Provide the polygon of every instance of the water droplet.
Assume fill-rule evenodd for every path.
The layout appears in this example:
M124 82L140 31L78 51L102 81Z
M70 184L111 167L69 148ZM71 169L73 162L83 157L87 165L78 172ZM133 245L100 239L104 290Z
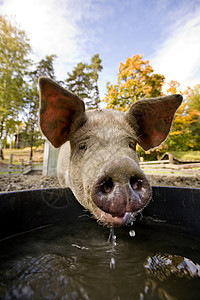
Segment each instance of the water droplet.
M139 300L144 300L144 296L143 293L139 293L141 294L138 296L140 296Z
M110 233L108 239L108 241L106 242L110 243L111 242L112 244L114 236L116 240L116 236L114 234L114 226L111 227L110 228Z
M130 230L129 233L130 237L135 237L136 234L134 230Z
M114 257L111 257L110 264L110 269L115 269L115 261Z

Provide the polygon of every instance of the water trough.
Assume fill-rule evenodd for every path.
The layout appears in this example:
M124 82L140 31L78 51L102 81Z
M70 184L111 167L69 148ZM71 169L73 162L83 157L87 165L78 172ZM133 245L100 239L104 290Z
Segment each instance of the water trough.
M134 238L129 235L131 228L127 227L114 229L117 240L115 245L108 243L109 228L98 225L76 200L69 189L59 188L1 193L0 200L0 299L111 299L115 300L130 299L200 299L200 266L200 259L199 255L200 245L200 189L191 188L153 187L153 199L133 227L136 234ZM110 261L115 261L114 267L110 265Z

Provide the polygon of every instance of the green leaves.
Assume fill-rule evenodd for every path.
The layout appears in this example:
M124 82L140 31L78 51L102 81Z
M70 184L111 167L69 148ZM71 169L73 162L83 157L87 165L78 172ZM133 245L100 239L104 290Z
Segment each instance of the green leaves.
M11 25L9 21L2 16L0 16L0 113L0 139L2 139L4 132L8 130L8 124L18 123L19 111L22 109L24 101L24 96L25 76L27 69L30 65L30 61L27 57L31 50L28 39L25 32L15 26ZM14 128L13 124L11 128Z
M82 62L78 63L77 65L72 72L73 73L67 73L68 77L65 82L66 82L66 87L71 91L77 95L82 99L84 100L86 105L88 109L97 108L100 102L98 85L98 81L99 73L102 69L101 61L98 53L91 58L91 64L82 63Z
M34 64L28 57L31 51L28 38L25 32L15 25L12 25L7 19L0 15L0 140L7 137L7 135L21 134L24 140L28 141L31 147L36 144L39 139L41 144L41 136L39 132L38 123L39 100L38 81L40 75L46 76L55 79L53 62L56 57L54 54L47 56L38 63Z

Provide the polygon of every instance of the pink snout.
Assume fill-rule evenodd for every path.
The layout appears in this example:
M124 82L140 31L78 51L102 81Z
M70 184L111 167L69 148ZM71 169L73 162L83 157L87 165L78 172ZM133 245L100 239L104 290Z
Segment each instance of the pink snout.
M142 210L148 203L151 197L151 188L148 181L146 177L139 167L132 159L128 158L123 158L119 159L116 159L106 164L101 170L94 184L92 191L92 199L98 208L114 217L118 217L123 218L126 213L136 213Z

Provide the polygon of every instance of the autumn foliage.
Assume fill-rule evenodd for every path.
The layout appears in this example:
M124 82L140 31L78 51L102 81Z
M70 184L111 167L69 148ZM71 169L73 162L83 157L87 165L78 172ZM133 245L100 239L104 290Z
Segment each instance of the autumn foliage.
M103 101L107 103L107 108L112 108L124 111L127 110L136 100L146 97L144 98L156 97L161 95L162 87L164 80L164 76L159 74L154 74L153 69L149 64L149 60L143 61L143 55L139 55L137 54L130 58L128 57L124 63L120 63L118 75L118 82L114 85L109 82L107 84L107 94L104 98Z
M136 101L142 98L147 98L179 93L183 95L184 99L183 103L178 110L176 114L171 132L166 142L154 151L158 157L163 153L167 151L175 151L200 150L200 86L198 85L192 89L188 87L184 92L181 91L179 82L172 80L168 83L168 88L164 94L162 90L165 78L164 75L159 74L155 74L153 69L150 65L148 60L144 61L143 56L138 54L126 59L125 63L120 63L118 75L118 80L116 84L107 83L107 93L103 100L107 104L107 108L111 108L125 111ZM139 150L142 156L142 149Z
M194 89L188 88L183 92L184 100L177 112L169 138L166 145L169 150L179 150L183 151L192 150L199 150L200 148L200 117L200 85L196 85ZM177 88L181 85L176 82L176 89L174 89L175 85L172 86L171 93L177 93Z

